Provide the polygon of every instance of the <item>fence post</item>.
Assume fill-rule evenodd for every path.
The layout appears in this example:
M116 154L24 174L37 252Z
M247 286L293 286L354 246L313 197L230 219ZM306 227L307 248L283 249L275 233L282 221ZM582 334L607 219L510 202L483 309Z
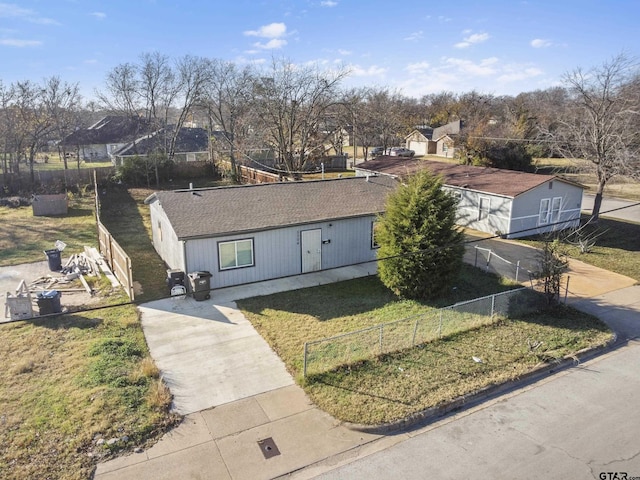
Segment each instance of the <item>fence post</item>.
M419 319L419 316L416 320L414 327L413 335L412 340L412 346L415 346L415 342L417 331Z
M491 317L495 316L494 315L495 307L495 300L496 296L494 293L491 298Z
M486 270L488 273L490 261L492 253L492 251L493 250L489 249L489 253L487 259L486 266Z
M383 354L383 324L380 324L379 337L380 354Z
M518 260L516 266L516 268L515 281L518 282L519 271L520 267L520 260Z
M570 276L567 276L567 281L565 291L565 297L564 302L566 306L567 301L568 291L569 286Z
M303 377L306 377L307 369L307 359L308 349L307 351L308 344L306 341L304 344L303 364Z

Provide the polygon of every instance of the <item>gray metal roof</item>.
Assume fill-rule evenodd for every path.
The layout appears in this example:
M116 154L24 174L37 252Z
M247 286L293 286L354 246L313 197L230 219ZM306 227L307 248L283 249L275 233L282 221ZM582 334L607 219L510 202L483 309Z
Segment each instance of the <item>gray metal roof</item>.
M179 239L200 238L279 228L281 227L370 215L383 212L388 194L394 191L397 181L389 177L352 177L339 179L299 182L287 182L176 191L160 191L147 198L146 203L159 202L172 225Z

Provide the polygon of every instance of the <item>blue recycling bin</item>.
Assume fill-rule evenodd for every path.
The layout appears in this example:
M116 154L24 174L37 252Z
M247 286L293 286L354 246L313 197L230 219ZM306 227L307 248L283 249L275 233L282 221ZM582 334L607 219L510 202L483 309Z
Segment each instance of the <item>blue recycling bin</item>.
M60 298L62 293L54 289L49 291L44 291L37 294L37 302L39 309L39 315L45 315L57 313L61 313L62 311Z

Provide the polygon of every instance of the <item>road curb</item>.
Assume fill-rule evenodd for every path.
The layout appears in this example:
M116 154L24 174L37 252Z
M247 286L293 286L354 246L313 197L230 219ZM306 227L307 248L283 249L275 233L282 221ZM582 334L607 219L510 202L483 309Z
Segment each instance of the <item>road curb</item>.
M600 346L582 350L551 364L547 364L531 371L515 379L499 384L488 386L480 390L461 396L450 402L423 410L395 422L376 425L365 425L347 422L341 423L347 428L365 433L382 435L420 428L452 413L462 411L503 395L511 391L517 390L537 382L552 375L583 363L615 349L627 343L627 339L619 341L617 334L613 331L613 339Z

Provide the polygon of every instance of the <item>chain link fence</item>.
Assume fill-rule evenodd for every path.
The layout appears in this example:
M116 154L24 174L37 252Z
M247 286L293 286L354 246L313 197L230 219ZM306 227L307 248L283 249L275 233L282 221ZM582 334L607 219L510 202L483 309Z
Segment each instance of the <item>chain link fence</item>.
M321 373L343 366L374 358L379 355L403 350L456 333L479 327L494 322L496 316L511 318L543 309L545 300L540 294L528 288L522 288L508 291L459 303L424 314L403 319L332 337L304 343L303 376Z

